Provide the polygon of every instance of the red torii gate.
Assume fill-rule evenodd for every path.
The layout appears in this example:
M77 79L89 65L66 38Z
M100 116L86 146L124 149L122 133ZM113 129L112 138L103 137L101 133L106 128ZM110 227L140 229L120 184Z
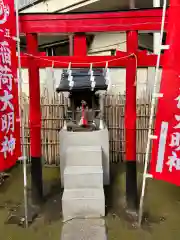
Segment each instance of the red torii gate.
M127 202L129 207L137 205L137 190L136 167L136 73L137 67L147 67L156 65L157 56L153 54L148 55L146 51L138 51L138 31L147 31L151 32L160 30L162 17L162 9L150 9L148 10L137 10L121 12L107 12L80 14L20 14L20 34L26 35L27 49L27 54L22 54L21 58L22 68L29 68L30 116L30 130L32 167L31 165L33 198L37 201L42 199L42 179L41 156L41 121L39 68L51 67L54 62L54 68L67 68L70 62L72 67L85 67L89 68L92 62L93 67L105 67L107 61L109 68L126 67L126 95L125 118L126 158L127 165L126 172L126 186ZM90 32L119 32L126 31L127 37L127 52L117 52L116 56L87 56L87 46L85 33ZM46 34L59 33L74 34L73 41L73 56L42 56L38 51L38 34ZM165 29L167 25L167 20L166 18Z

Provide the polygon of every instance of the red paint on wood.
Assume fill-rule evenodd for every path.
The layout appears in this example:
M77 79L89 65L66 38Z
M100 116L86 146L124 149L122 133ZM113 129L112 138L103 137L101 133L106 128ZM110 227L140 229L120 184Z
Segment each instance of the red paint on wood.
M74 35L73 48L73 55L76 56L86 56L87 54L87 48L86 35L84 34L76 34Z
M136 161L136 81L137 63L136 58L137 57L134 56L130 57L126 66L126 94L125 115L125 127L126 147L126 160L129 161ZM127 32L127 52L130 54L136 54L138 49L138 33L135 31L129 31L131 32Z
M122 12L95 13L81 14L28 14L20 16L20 29L21 33L67 33L98 32L119 31L123 31L142 30L151 31L160 30L161 25L162 11L161 9L152 9L150 10L138 10ZM167 25L167 19L165 23L165 29Z
M41 118L40 97L40 85L39 68L35 60L34 62L34 57L28 57L29 77L29 84L30 104L30 115L29 120L30 128L31 154L32 157L41 157ZM27 34L26 38L27 40L27 52L30 54L34 55L38 55L38 44L37 35L35 34Z

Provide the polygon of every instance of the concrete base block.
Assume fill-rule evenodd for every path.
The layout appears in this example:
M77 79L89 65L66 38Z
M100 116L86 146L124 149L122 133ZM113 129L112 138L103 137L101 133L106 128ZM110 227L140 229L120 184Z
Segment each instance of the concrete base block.
M97 131L87 132L69 132L63 129L60 132L60 139L59 139L61 143L60 146L60 156L61 162L60 160L61 181L61 186L64 187L64 170L67 165L67 158L66 154L69 147L85 147L87 149L85 150L94 148L96 145L96 154L98 155L99 153L97 154L97 150L101 145L102 153L102 161L104 180L104 185L108 185L110 181L109 170L109 135L108 130L106 127L105 129ZM85 157L88 159L87 152L84 157L82 157L81 161L85 161L84 160ZM100 158L98 157L97 160L91 158L91 160L92 161L99 161ZM78 156L76 156L73 161L73 162L77 160L76 157ZM92 167L94 165L91 161L91 165ZM78 164L80 164L79 160L78 159ZM89 151L90 153L91 155L91 151ZM88 162L90 159L89 160L86 161Z
M62 230L61 236L61 240L106 240L107 238L106 232L105 223L104 219L74 219L64 224Z
M67 221L71 219L78 218L99 218L105 216L105 201L104 190L102 189L78 189L72 190L70 189L66 190L65 188L62 199L62 203L63 217L64 221Z
M75 166L69 167L69 166L65 168L64 173L64 188L67 189L90 188L103 188L103 171L102 167L98 166Z
M67 148L66 155L66 166L102 166L102 150L101 146L71 146Z

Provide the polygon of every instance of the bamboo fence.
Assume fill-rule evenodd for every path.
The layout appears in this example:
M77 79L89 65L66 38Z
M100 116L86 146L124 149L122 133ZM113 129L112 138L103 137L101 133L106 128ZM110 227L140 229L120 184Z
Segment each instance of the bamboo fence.
M60 152L59 131L63 125L63 119L64 113L67 109L68 100L61 94L54 94L54 97L50 99L48 95L48 91L45 89L42 95L41 100L42 126L41 134L43 162L50 165L54 164L59 165L60 157ZM108 127L109 131L110 157L111 162L123 161L125 157L125 138L124 119L125 99L125 95L105 95L104 105L105 121ZM137 161L142 162L144 161L146 148L147 139L148 127L150 112L150 96L146 93L142 94L141 98L137 100ZM29 158L30 154L30 149L29 122L29 99L24 97L23 105L22 107L24 119L25 133L25 142L26 154Z

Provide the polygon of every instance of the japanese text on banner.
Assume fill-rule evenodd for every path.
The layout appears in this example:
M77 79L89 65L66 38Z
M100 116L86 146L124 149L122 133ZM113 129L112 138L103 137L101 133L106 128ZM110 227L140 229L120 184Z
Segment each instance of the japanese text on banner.
M19 117L18 96L17 75L16 42L14 37L16 34L16 24L14 12L14 0L0 0L0 8L1 12L0 17L0 132L0 171L8 168L14 164L19 156L20 152L20 123L16 120L20 118Z
M179 133L180 127L180 115L176 115L175 113L175 118L177 122L177 124L173 127L174 131L171 135L171 143L169 145L172 149L172 155L167 158L169 159L168 162L166 163L169 167L169 171L172 172L174 167L174 170L180 170L180 131ZM177 101L177 109L180 109L180 95L174 99Z

